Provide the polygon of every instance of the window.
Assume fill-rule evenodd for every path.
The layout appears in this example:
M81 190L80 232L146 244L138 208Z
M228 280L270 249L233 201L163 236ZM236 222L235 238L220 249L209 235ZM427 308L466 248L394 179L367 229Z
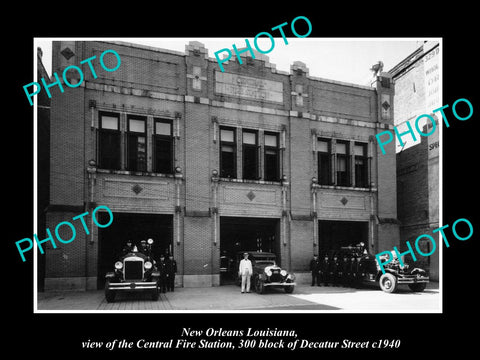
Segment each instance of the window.
M172 121L167 120L154 119L154 133L153 137L154 155L153 171L159 173L169 174L173 173L174 153L174 143L172 133Z
M318 161L318 184L323 185L331 185L331 144L330 140L326 139L320 139L317 141Z
M264 142L264 153L265 151L264 160L264 176L265 180L270 181L278 181L280 176L279 173L279 157L278 138L278 134L270 133L265 133Z
M354 149L355 163L355 186L357 187L368 188L368 167L367 148L367 144L359 143L355 143Z
M128 116L128 126L127 149L127 170L134 171L147 171L146 164L147 155L146 152L146 123L145 118L141 117L136 117Z
M100 168L118 170L120 169L121 158L120 145L121 134L119 130L119 115L110 113L100 113L99 130L99 164Z
M220 128L220 176L226 178L236 178L236 154L235 129L229 128Z
M243 179L258 179L258 157L257 132L253 131L249 131L245 130L242 134L243 152Z
M348 143L345 142L337 141L336 147L337 161L336 174L337 172L337 186L350 186L349 181L349 177L350 173L349 168Z

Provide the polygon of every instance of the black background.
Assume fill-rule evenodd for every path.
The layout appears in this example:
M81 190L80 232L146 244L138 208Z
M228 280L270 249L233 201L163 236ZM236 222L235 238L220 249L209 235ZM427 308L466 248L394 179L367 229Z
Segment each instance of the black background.
M389 9L382 4L362 3L353 8L344 3L338 8L327 7L324 3L269 3L269 12L261 14L256 3L225 2L200 5L198 10L184 2L168 8L161 1L153 5L124 3L116 2L103 9L96 4L79 3L70 7L30 6L16 12L11 7L8 15L14 22L3 22L2 70L8 83L2 83L4 152L2 192L5 196L3 218L3 248L6 254L2 256L2 267L4 314L8 320L2 322L4 347L23 354L30 348L35 356L43 355L58 358L75 354L88 355L98 352L103 356L119 352L82 350L81 342L89 339L104 342L122 338L133 341L143 338L154 341L179 338L183 327L205 329L209 327L230 329L250 327L261 329L269 328L294 329L301 339L340 341L345 338L357 341L384 339L402 339L401 348L394 350L376 351L373 355L399 354L404 356L439 355L450 349L462 353L475 348L477 289L478 239L480 232L478 213L474 209L478 202L477 147L479 104L477 86L478 45L474 33L478 20L473 18L474 8L457 2L446 8L422 8L417 4L394 3ZM451 127L443 131L443 224L451 224L459 218L468 218L475 228L474 235L467 241L452 240L449 248L443 250L443 314L122 314L33 314L33 256L22 264L14 242L33 235L33 110L26 100L22 86L33 81L33 37L103 36L176 37L236 37L253 38L256 34L301 15L308 17L314 27L310 37L443 37L443 104L451 104L459 98L467 98L474 106L474 115L467 121L457 121L447 108ZM311 350L312 354L325 357L352 354L354 351L338 350ZM159 357L171 351L154 349L142 351ZM261 356L274 356L276 351L270 350ZM197 351L198 357L208 353Z

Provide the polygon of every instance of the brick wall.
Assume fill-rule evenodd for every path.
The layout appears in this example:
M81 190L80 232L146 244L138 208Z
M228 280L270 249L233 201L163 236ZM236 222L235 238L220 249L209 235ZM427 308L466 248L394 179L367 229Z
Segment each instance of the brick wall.
M429 270L432 278L438 281L439 251L438 235L431 232L438 227L438 159L439 158L429 159L429 150L428 146L429 142L427 138L422 138L418 144L403 151L397 154L398 191L397 195L398 199L398 217L401 222L400 233L401 240L400 245L400 249L404 251L408 250L405 242L409 241L413 248L417 237L423 234L427 234L431 236L435 239L437 246L436 252L429 257L417 256L417 260L415 266L423 267ZM425 253L429 253L432 249L432 245L427 241L423 240L419 242L420 249ZM432 165L437 172L431 170ZM437 200L432 202L432 197ZM431 208L434 213L430 213Z
M296 272L301 271L309 271L309 263L316 249L313 245L313 228L315 225L313 221L292 220L290 224L291 232L291 241L292 271Z
M399 204L398 208L399 214L399 219L405 224L410 224L424 222L428 222L428 172L427 159L428 155L427 148L427 141L424 141L417 145L398 153L397 158L398 188L398 198Z
M292 213L296 215L310 215L311 211L311 194L310 189L312 177L316 176L316 169L314 157L316 156L312 151L311 140L310 121L292 116L290 124L290 158L291 168L289 174L291 181L290 193Z
M184 223L185 228L184 232L185 236L184 261L184 273L187 275L203 275L212 273L212 256L211 221L209 217L205 217L185 216Z
M84 199L85 158L84 157L84 135L83 106L84 98L82 89L76 89L66 88L63 94L56 90L52 95L51 110L50 157L50 204L65 204L77 206L83 205ZM76 94L72 97L74 90Z

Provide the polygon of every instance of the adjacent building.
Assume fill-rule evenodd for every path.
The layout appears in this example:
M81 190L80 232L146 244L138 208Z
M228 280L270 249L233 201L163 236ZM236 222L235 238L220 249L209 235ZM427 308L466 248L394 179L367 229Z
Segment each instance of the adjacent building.
M371 253L392 249L400 243L397 208L395 144L391 143L385 156L378 149L374 134L393 128L395 104L392 76L381 72L371 87L312 77L305 63L295 62L287 72L277 70L265 55L243 53L242 64L232 58L221 72L216 61L210 58L203 44L192 41L180 52L120 42L86 41L54 41L53 46L53 71L61 75L66 67L74 64L83 70L84 78L81 82L76 71L65 73L70 84L82 83L77 87L51 88L50 191L46 222L50 229L100 205L107 205L114 214L113 224L106 228L96 227L87 215L88 234L79 226L75 241L45 250L45 289L94 289L102 287L105 273L111 269L126 240L155 239L154 254L173 253L178 265L177 286L216 286L224 283L220 271L220 257L234 257L239 250L274 251L281 266L296 273L299 281L305 280L312 255L364 241ZM110 49L119 54L122 63L117 70L109 72L96 65L96 78L82 60L100 55ZM111 53L102 58L107 68L114 68L117 60ZM108 214L98 213L99 223L108 222Z
M46 237L45 231L46 225L46 213L49 203L50 186L49 182L50 172L50 162L49 158L50 150L50 100L45 92L40 92L36 98L37 104L37 121L36 125L37 131L37 144L36 153L37 175L37 186L36 193L38 194L37 201L37 225L39 236L43 236L42 239ZM42 62L43 52L41 48L37 48L37 79L44 78L48 84L50 81L49 75ZM45 257L38 256L38 263L37 281L39 290L43 290L43 281L45 277Z
M395 84L394 114L395 124L402 132L407 121L415 129L415 119L422 114L428 114L435 118L436 130L429 137L422 137L417 133L415 142L410 135L404 137L405 146L400 146L397 141L397 178L398 218L401 224L400 229L401 247L402 251L407 251L406 240L413 244L418 236L425 234L432 235L438 245L439 234L431 231L439 227L439 197L440 191L439 184L440 176L439 157L440 149L439 132L443 123L433 111L442 106L441 87L441 48L439 42L429 40L389 71ZM439 280L439 252L438 248L430 257L418 257L416 264L428 268L432 280ZM432 252L432 244L428 241L422 241L420 245L424 253ZM432 132L432 122L420 125L422 132L426 134Z

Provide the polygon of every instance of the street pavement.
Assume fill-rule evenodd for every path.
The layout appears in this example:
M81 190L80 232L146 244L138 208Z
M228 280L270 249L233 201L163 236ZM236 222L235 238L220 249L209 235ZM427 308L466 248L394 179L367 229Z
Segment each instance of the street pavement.
M200 312L204 311L223 312L267 312L271 311L278 312L315 311L328 312L334 311L343 312L363 312L384 313L411 312L430 313L441 312L441 294L437 283L429 283L425 291L417 293L411 292L407 286L401 288L395 293L389 294L375 288L366 288L356 289L352 288L297 285L292 294L287 294L281 289L269 289L266 293L261 295L253 292L241 294L238 286L232 285L204 288L176 288L174 292L161 293L159 301L151 301L150 294L136 292L119 294L113 303L106 303L103 290L89 291L72 291L38 292L37 297L37 311L96 312L156 312L161 311Z

